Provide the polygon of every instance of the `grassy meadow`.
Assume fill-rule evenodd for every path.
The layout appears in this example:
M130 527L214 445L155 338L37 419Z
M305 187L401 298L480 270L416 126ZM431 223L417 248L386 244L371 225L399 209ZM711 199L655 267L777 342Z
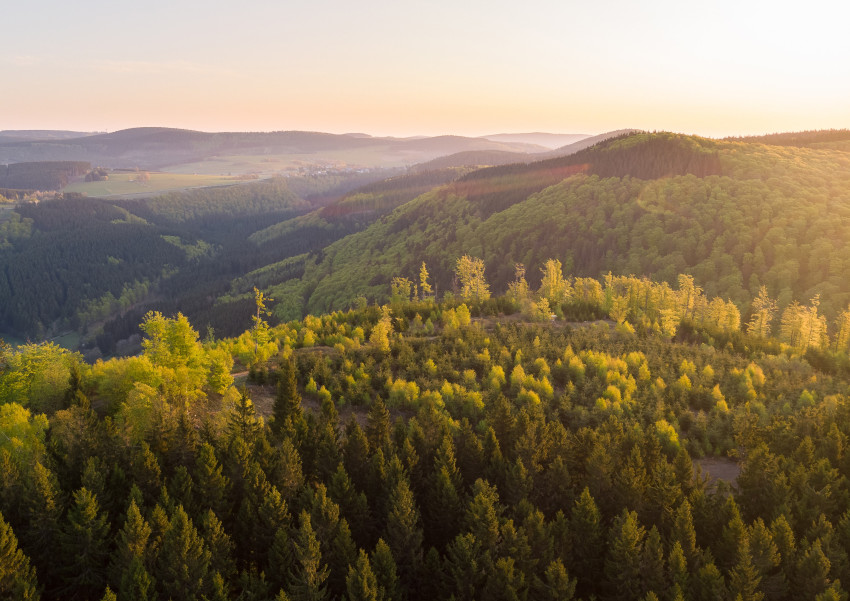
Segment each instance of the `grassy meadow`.
M232 184L239 180L235 177L220 175L185 173L155 172L147 172L149 176L146 181L139 181L139 173L133 172L114 171L110 172L108 180L89 182L74 182L63 188L62 192L79 193L92 197L108 197L147 196L152 194L198 187L205 187Z

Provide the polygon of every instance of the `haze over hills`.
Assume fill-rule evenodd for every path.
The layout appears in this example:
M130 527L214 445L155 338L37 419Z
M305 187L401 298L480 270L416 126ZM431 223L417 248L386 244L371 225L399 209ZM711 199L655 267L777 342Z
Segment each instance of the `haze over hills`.
M549 158L568 156L611 138L638 131L633 129L622 129L591 136L580 135L578 140L552 150L530 154L499 150L488 150L464 151L436 158L416 166L418 170L440 169L450 167L483 166L490 166L505 165L513 163L525 163L537 161Z
M532 133L507 133L487 135L481 137L489 140L503 142L523 142L537 145L552 149L556 149L582 140L592 136L589 134L557 134L541 132L534 132Z
M103 167L136 167L151 169L197 162L220 155L301 155L322 157L326 153L328 162L341 161L360 166L397 166L425 161L440 156L466 150L496 150L522 152L542 152L545 147L520 141L496 141L458 136L441 136L409 139L383 138L298 131L268 132L224 132L214 133L159 127L144 127L78 137L58 137L50 140L0 138L0 164L36 161L87 161Z
M83 132L60 130L0 130L0 143L8 141L13 141L17 142L26 141L68 140L86 136L95 135L100 132Z

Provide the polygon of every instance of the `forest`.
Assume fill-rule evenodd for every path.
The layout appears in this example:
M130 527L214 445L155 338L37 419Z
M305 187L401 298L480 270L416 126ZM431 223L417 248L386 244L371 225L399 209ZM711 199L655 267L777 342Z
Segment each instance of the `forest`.
M82 161L43 161L41 162L27 162L7 164L0 164L0 188L23 190L57 190L67 184L72 177L84 175L91 170L91 163Z
M420 263L416 278L393 277L387 302L272 325L268 322L271 299L255 288L247 311L251 327L235 338L203 338L185 316L149 312L142 318L143 350L139 355L91 362L52 343L0 348L0 596L12 599L405 600L671 599L845 599L850 575L850 463L847 449L850 430L850 310L831 323L819 311L821 298L781 308L765 287L749 300L743 317L736 304L710 295L685 273L668 282L609 274L599 279L568 275L560 259L545 260L539 286L529 283L525 267L517 264L505 295L493 295L483 259L465 254L453 260L457 291L437 300L428 263ZM719 463L733 476L711 475Z
M87 357L111 356L140 334L137 324L148 310L185 314L201 329L233 337L248 327L254 285L269 296L272 324L354 306L357 299L386 303L393 276L415 277L421 260L429 264L437 293L456 292L453 259L466 253L483 258L495 292L505 293L519 262L536 274L548 257L559 257L567 271L581 277L636 275L675 285L678 274L689 274L709 295L731 300L746 317L747 305L763 285L782 308L820 296L822 312L832 321L850 302L846 208L850 177L845 130L716 141L669 133L624 133L567 156L491 167L415 168L382 180L379 172L299 176L135 200L107 201L65 195L35 204L11 197L0 216L0 331L18 340L50 338L67 331L77 331ZM55 260L62 266L31 286L24 285L25 277Z

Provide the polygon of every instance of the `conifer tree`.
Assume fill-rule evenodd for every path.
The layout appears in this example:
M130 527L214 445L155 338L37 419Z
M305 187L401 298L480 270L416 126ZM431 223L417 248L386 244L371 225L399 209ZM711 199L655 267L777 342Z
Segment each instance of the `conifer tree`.
M473 486L472 496L466 512L465 525L467 530L471 532L484 551L495 552L500 542L500 525L499 520L501 511L499 505L499 499L496 489L485 481L478 479Z
M366 429L366 436L369 448L373 450L381 449L385 451L389 448L390 442L390 417L389 412L383 400L379 397L374 400L368 414Z
M276 389L276 393L273 408L273 418L270 425L273 433L279 438L284 430L294 430L295 425L303 421L302 398L298 390L294 364L291 358L282 363Z
M665 572L664 549L660 534L654 525L647 536L643 551L642 564L642 576L644 584L644 589L648 591L664 591L666 581Z
M279 588L284 586L287 581L287 576L293 571L294 567L293 542L290 536L288 527L280 526L275 533L272 545L269 551L268 562L268 577L271 584Z
M30 565L29 559L18 546L18 541L11 527L0 513L0 598L12 600L27 601L38 601L40 597L35 569Z
M117 601L117 597L115 593L111 589L108 585L105 590L104 595L101 599L101 601Z
M355 564L349 566L346 582L347 601L379 601L380 597L377 579L372 569L368 556L365 551L361 549Z
M765 597L760 590L761 576L752 561L748 537L744 536L738 549L738 563L730 573L729 584L729 591L731 596L754 601L760 601Z
M30 555L34 564L44 570L55 563L56 543L59 533L61 512L60 487L56 478L50 470L37 461L30 473L30 479L26 484L28 501L25 513L29 527L23 532L22 543ZM56 570L42 574L42 583L51 591L57 578Z
M538 581L533 585L530 598L543 601L568 601L574 598L576 583L575 579L570 578L563 564L560 559L556 559L547 566L544 573L543 579Z
M612 599L636 599L643 595L641 575L641 560L646 534L645 530L638 521L636 513L624 510L614 521L609 531L608 546L604 567L605 588Z
M429 490L426 515L428 519L426 531L428 543L442 549L455 534L460 523L462 506L459 491L461 484L460 476L455 462L454 449L451 437L446 436L435 458L434 471Z
M713 561L709 561L698 569L692 580L691 588L694 601L714 601L725 598L726 589L723 576Z
M603 540L601 520L601 515L597 506L586 486L571 510L569 531L571 536L573 553L573 565L571 571L579 577L578 590L582 598L592 591L593 578L602 572L602 560Z
M75 492L73 504L69 510L61 533L60 542L62 560L62 596L66 598L90 599L100 594L106 584L106 569L108 554L107 538L109 528L105 514L101 513L96 498L87 489L82 488Z
M679 542L686 559L692 565L696 565L697 557L696 534L690 504L687 499L683 499L676 512L670 538L672 542Z
M151 527L143 517L135 501L131 500L122 528L118 533L116 547L112 554L110 566L111 582L124 598L124 588L121 584L127 574L133 572L130 581L138 578L139 567L144 570L149 561L148 544L151 534Z
M399 598L399 586L397 568L396 563L390 548L383 539L379 539L373 552L371 558L372 567L375 574L376 580L381 594L379 598L387 601L394 600Z
M447 545L443 565L443 573L448 589L458 601L472 601L477 599L486 581L487 574L486 569L491 560L491 555L483 549L472 533L461 533Z
M796 598L812 598L824 592L830 584L829 576L831 565L822 548L821 539L816 539L809 548L799 557L791 594Z
M288 595L292 601L323 601L328 598L327 586L328 570L327 566L323 564L320 549L320 544L313 530L309 513L303 511L300 517L300 526L294 542L294 568L291 574Z
M212 509L209 509L201 515L200 526L201 534L210 553L210 571L217 574L221 577L228 580L232 577L236 570L233 554L234 550L234 545L230 537L224 529L223 525Z
M397 566L401 580L408 589L405 594L409 593L409 587L415 586L418 571L421 566L423 555L423 536L419 516L419 511L406 479L401 477L389 498L389 512L387 518L385 533L387 543L391 550Z
M239 392L239 398L234 408L228 417L228 426L231 437L238 437L247 442L252 442L255 436L260 429L253 403L248 394L247 388L243 386Z
M139 557L133 556L126 568L122 571L118 585L118 594L121 599L132 599L138 601L152 601L156 598L154 584L152 578Z
M209 569L211 559L209 550L182 506L177 506L164 534L156 565L156 579L161 596L165 598L178 598L191 600L200 599L211 576Z
M221 466L216 458L214 448L208 443L203 443L199 448L193 472L196 491L199 499L219 516L225 517L226 513L226 496L230 487L228 479L223 475Z

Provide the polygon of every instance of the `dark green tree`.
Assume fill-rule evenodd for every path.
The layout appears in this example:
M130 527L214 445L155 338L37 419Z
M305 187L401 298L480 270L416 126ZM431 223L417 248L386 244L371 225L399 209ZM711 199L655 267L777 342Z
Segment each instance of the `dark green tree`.
M370 563L369 558L365 551L361 549L355 564L348 567L348 571L346 580L347 601L377 601L381 598L377 580Z
M299 427L303 421L302 398L297 387L296 373L294 362L290 359L282 363L276 388L276 392L270 426L274 435L280 438L284 431L293 434L300 431Z
M645 529L640 525L636 513L624 510L614 521L609 531L608 548L604 566L604 587L610 599L637 599L647 592L642 590L642 567L641 562L646 534Z
M29 601L38 601L40 597L35 569L30 565L29 559L18 547L18 542L13 531L0 514L0 598L12 600Z
M209 583L210 576L210 552L203 539L181 505L177 506L164 534L156 565L156 578L159 591L162 597L186 599L193 601L201 598Z
M310 515L305 510L300 517L300 526L294 542L294 568L291 574L288 594L292 601L323 601L328 598L326 581L329 573L327 566L323 564L319 543L312 528Z
M106 515L101 512L96 498L84 487L74 493L73 503L68 512L60 537L62 584L62 597L69 599L89 599L100 595L106 584L108 552L108 543L107 538L109 530Z

